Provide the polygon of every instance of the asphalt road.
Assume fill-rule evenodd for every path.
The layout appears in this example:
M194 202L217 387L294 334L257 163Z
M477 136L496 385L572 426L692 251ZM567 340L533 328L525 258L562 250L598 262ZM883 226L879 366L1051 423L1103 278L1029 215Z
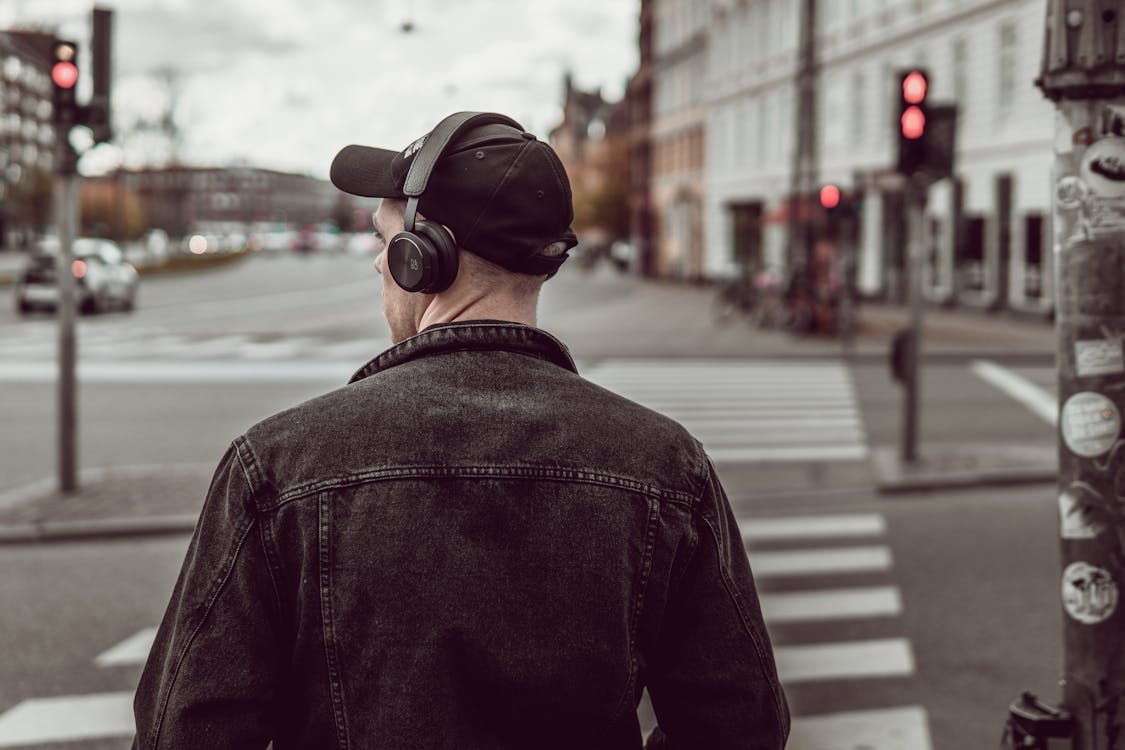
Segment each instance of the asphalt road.
M1057 583L1057 512L1053 486L937 492L887 499L873 493L865 460L809 460L722 464L721 475L746 534L789 519L878 521L867 537L811 542L800 535L748 542L764 597L774 596L781 613L785 595L860 590L889 596L896 607L881 615L771 620L774 643L809 673L785 685L797 716L820 718L904 708L921 710L930 746L944 750L997 746L1008 702L1026 688L1054 699L1061 647ZM232 436L263 416L341 383L334 370L298 379L231 376L231 357L280 369L300 355L358 366L385 342L386 330L378 315L378 284L365 257L257 258L235 267L190 276L146 278L138 312L83 319L80 328L91 361L113 367L82 385L80 461L85 466L215 462ZM94 657L157 621L168 597L187 539L175 538L0 547L0 603L0 748L4 712L29 698L132 690L138 666L98 666ZM589 277L569 271L550 283L541 308L542 324L567 341L591 376L609 378L625 356L648 358L641 366L675 386L686 377L700 377L699 391L722 387L706 382L718 359L746 360L775 336L742 329L710 332L699 296L662 284L637 284L606 273ZM737 370L766 378L742 395L747 410L770 400L787 409L827 409L858 414L860 446L891 445L899 439L900 393L883 367L868 364L844 368L827 359L823 365ZM979 376L966 363L927 366L923 375L922 447L968 442L1017 443L1053 440L1053 427ZM51 475L54 469L54 387L48 378L0 380L0 491ZM835 656L806 664L807 650L828 643L886 644L910 657L884 674L817 676L816 671ZM885 551L886 565L866 570L772 575L769 567L780 557L849 544ZM0 291L0 362L49 362L50 350L35 345L52 331L51 318L15 319L8 291ZM135 383L127 369L151 367L155 360L190 374ZM834 747L916 747L839 733ZM1020 368L1020 374L1050 389L1051 372L1046 368ZM85 749L123 747L120 738L58 745ZM296 336L311 354L284 347ZM702 369L676 369L702 360L712 363ZM825 401L846 392L848 404Z

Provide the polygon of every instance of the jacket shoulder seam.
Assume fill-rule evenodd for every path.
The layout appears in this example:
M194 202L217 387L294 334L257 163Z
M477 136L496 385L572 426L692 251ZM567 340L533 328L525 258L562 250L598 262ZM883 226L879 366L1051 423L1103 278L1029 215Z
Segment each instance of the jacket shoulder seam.
M178 656L161 705L159 718L154 731L152 747L157 748L171 696L174 690L179 673L186 658L196 638L206 623L219 597L229 581L246 540L255 523L252 519L238 534L238 541L230 557L230 561L218 586L207 602L202 615L181 649Z
M727 566L723 564L724 550L717 531L705 515L693 508L693 513L706 527L709 535L716 545L716 557L720 580L726 593L737 613L743 630L752 643L761 673L768 675L769 671L766 667L767 659L761 642L754 632L741 601L735 592L732 584ZM774 707L779 723L784 724L781 707L782 701L778 683L771 679L767 679L774 701ZM702 507L702 496L699 503Z

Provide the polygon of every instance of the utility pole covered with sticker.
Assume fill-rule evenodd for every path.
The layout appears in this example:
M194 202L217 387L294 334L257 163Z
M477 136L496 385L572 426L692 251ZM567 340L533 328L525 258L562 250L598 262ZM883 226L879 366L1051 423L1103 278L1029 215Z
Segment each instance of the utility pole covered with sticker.
M1057 108L1052 185L1054 251L1057 262L1057 302L1059 425L1059 495L1061 554L1060 593L1064 626L1063 693L1061 709L1051 709L1027 695L1012 705L1010 727L1017 736L1013 747L1048 747L1048 737L1069 737L1075 750L1125 750L1125 611L1120 593L1125 582L1125 442L1122 438L1122 413L1125 408L1125 70L1125 0L1048 0L1042 66L1037 84Z

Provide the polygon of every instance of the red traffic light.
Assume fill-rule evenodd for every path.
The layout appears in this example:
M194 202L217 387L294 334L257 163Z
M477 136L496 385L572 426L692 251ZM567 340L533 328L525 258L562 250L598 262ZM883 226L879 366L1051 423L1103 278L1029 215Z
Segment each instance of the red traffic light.
M923 103L925 99L928 87L928 82L926 76L918 70L909 72L903 79L902 84L902 93L904 101L909 104L916 105Z
M828 209L836 208L840 202L841 194L839 188L831 183L822 187L819 193L820 202L823 208Z
M919 106L910 106L903 113L901 117L901 128L902 136L908 139L913 140L920 138L924 135L926 124L926 118L925 114Z
M73 62L63 61L55 63L52 69L52 78L54 85L60 88L69 89L74 87L78 78L78 70L76 66Z

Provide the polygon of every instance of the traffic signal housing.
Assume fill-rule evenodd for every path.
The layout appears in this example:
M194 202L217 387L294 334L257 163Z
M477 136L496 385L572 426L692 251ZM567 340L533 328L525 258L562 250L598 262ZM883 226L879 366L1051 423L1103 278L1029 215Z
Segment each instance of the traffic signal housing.
M898 138L898 159L897 168L899 172L908 175L913 174L925 166L927 159L927 138L929 126L929 114L926 101L929 88L929 77L925 69L915 68L900 72Z
M55 39L52 48L53 59L51 73L53 88L53 117L56 127L65 127L76 124L78 120L79 109L76 98L76 93L79 71L77 66L78 56L77 44L66 40Z

